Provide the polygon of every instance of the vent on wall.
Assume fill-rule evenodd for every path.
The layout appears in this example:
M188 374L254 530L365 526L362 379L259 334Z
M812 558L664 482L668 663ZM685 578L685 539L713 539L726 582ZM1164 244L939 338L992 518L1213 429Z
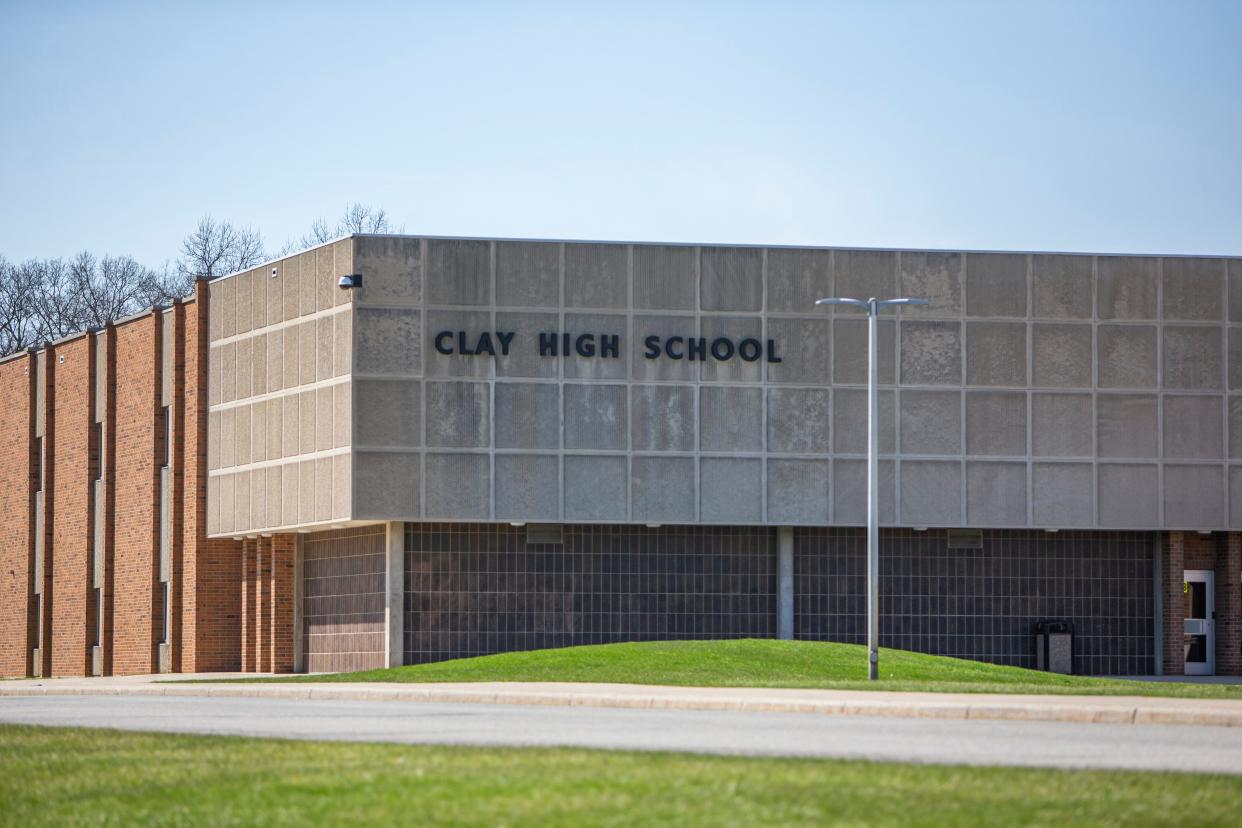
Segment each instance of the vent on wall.
M949 549L982 549L982 531L978 529L950 529L948 532L948 542L947 544Z
M533 524L526 525L526 545L563 545L562 527L560 524Z

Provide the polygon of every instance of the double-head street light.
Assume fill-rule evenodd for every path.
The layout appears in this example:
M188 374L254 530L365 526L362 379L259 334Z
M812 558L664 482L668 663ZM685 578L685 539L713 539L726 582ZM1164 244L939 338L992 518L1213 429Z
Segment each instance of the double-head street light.
M928 305L928 299L902 298L883 300L834 297L817 300L816 305L845 305L857 307L866 311L869 318L868 353L868 429L867 472L868 505L867 509L868 593L867 628L869 660L868 675L870 680L878 680L879 618L879 562L878 433L877 384L878 366L877 343L877 316L882 307L909 305Z

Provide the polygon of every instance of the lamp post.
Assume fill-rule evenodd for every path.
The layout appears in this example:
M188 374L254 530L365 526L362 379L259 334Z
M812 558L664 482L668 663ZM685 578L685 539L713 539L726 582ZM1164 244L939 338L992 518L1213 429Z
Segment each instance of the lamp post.
M882 307L908 305L927 305L929 300L912 298L878 300L873 297L866 300L838 297L818 299L815 305L847 305L860 308L868 312L868 438L867 461L868 519L867 542L868 599L867 606L868 678L873 681L878 679L879 620L879 549L878 442L877 377L878 371L877 336L878 313Z

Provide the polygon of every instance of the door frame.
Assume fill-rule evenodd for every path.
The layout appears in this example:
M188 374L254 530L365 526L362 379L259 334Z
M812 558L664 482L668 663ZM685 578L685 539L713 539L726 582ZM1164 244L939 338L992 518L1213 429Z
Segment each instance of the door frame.
M1200 634L1206 635L1206 660L1201 663L1184 663L1184 675L1215 675L1215 607L1214 570L1184 570L1184 582L1201 582L1205 584L1205 618L1202 622L1204 631ZM1185 625L1193 622L1185 617L1185 609L1183 609L1184 632L1185 636Z

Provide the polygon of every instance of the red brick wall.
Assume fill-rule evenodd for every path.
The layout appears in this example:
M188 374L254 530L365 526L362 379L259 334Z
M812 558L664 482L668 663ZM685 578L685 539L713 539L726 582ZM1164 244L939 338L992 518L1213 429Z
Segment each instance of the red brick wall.
M180 402L184 419L184 485L182 525L182 625L183 649L180 668L186 672L233 671L242 669L241 599L242 595L241 543L226 539L206 539L207 462L207 380L208 293L206 282L196 282L194 302L185 308L184 392Z
M116 365L116 450L114 455L116 496L114 542L115 593L113 597L113 673L118 674L149 673L158 668L156 648L159 632L156 626L159 509L156 424L159 398L159 319L153 315L117 328Z
M93 335L56 346L56 358L54 408L49 412L55 423L53 449L56 468L54 483L55 518L50 549L52 560L52 590L55 618L51 639L51 675L82 676L90 673L90 651L93 622L89 612L92 576L91 555L93 529L91 505L93 484L91 446L94 400L92 381L95 353Z
M1163 615L1162 633L1163 665L1165 675L1182 675L1184 671L1184 608L1183 585L1185 565L1185 532L1169 532L1165 535L1162 559Z
M1204 570L1213 571L1216 565L1217 551L1221 535L1217 534L1205 535L1187 532L1183 534L1184 552L1184 570Z
M45 550L43 571L33 573L35 362L29 355L0 363L0 591L0 675L28 675L35 667L29 661L37 630L33 596L35 580L44 588L44 639L42 673L81 675L91 671L90 648L93 637L91 547L94 541L91 507L94 489L90 442L94 435L91 363L98 358L94 336L87 335L47 348L45 380ZM98 367L106 386L102 414L105 425L104 512L102 663L103 674L145 673L157 669L162 599L159 577L160 402L163 312L154 312L106 329L106 349ZM170 579L170 668L175 671L224 671L241 669L241 543L206 538L207 299L205 285L199 284L194 301L172 309L172 407Z
M32 356L23 356L0 364L0 471L0 675L21 676L29 674L33 632L32 600L33 590L33 544L32 449L35 362Z
M256 616L255 628L257 637L256 656L256 670L260 672L272 672L272 577L271 538L263 538L256 541L246 541L255 544L257 568L256 583L256 600L255 604Z
M1242 533L1233 532L1202 535L1195 533L1171 532L1166 534L1164 569L1164 672L1168 675L1184 674L1183 644L1185 607L1183 585L1185 570L1205 570L1214 572L1216 655L1216 674L1221 675L1242 675Z
M271 632L272 672L289 673L294 671L294 623L296 534L278 534L269 540L268 544L271 551L272 571L271 577L272 591L270 628Z
M253 673L257 668L257 653L258 635L256 627L257 616L256 605L258 583L257 566L258 545L254 540L242 541L242 670Z

